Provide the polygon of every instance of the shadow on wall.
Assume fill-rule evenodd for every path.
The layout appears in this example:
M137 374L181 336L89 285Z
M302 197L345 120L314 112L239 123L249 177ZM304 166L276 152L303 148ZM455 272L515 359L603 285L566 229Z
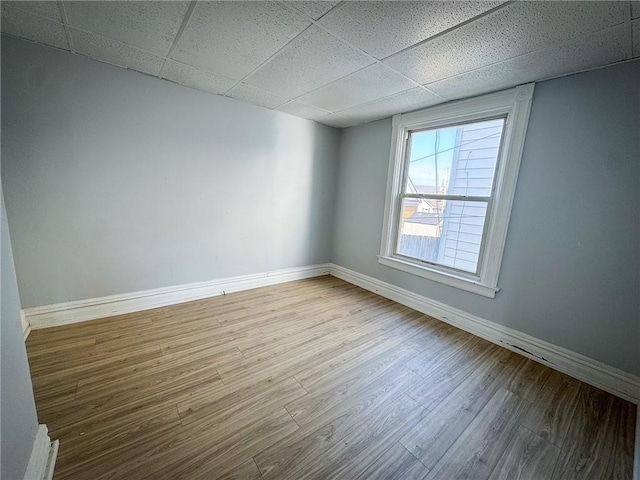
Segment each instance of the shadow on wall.
M309 121L304 125L296 126L300 119L288 116L278 118L278 144L273 175L271 213L273 220L270 269L283 268L273 266L286 264L290 267L329 262L333 220L333 213L337 167L337 147L340 131Z

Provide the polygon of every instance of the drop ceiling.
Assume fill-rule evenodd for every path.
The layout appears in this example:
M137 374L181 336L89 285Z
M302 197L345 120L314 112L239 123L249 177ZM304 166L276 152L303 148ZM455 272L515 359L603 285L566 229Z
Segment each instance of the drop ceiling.
M593 1L504 2L500 1L394 1L390 2L356 1L205 2L201 1L2 1L2 34L46 44L183 85L309 119L340 128L350 126L452 100L594 68L640 56L640 1Z

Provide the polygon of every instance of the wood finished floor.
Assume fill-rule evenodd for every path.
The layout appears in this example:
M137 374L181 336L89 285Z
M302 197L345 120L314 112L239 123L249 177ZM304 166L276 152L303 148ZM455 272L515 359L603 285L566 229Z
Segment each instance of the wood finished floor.
M320 277L117 317L31 332L27 344L40 423L47 423L52 438L61 440L54 479L399 479L631 479L636 407L632 404L432 318L331 277Z

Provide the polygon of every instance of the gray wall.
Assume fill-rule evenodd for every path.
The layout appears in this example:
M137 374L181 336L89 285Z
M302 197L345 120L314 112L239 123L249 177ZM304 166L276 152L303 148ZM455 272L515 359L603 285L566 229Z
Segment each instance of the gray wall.
M1 460L0 477L7 480L23 478L32 449L38 425L26 351L22 335L20 316L20 303L5 211L4 198L0 189L2 207L1 214L1 256L0 260L1 280L0 288L1 292L0 307L1 321L0 340L1 346L0 360L1 370L0 401L1 409L0 414Z
M639 123L640 61L539 83L535 91L527 136L499 282L501 290L492 300L395 270L378 263L391 135L391 119L343 130L341 139L338 194L334 230L333 259L335 263L566 348L634 374L640 374L640 166Z
M329 262L339 131L304 119L223 98L94 61L59 50L5 37L2 43L2 111L3 155L2 178L23 307L30 307L326 262Z

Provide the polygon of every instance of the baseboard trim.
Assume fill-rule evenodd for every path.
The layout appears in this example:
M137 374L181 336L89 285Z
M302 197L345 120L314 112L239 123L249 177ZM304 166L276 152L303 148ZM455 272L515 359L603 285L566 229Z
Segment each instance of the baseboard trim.
M269 285L329 274L424 313L530 358L636 404L640 404L640 378L577 353L436 301L374 278L334 264L317 264L256 274L225 278L211 281L157 289L24 309L21 314L25 339L30 330L63 325L161 307Z
M24 475L24 480L52 480L59 443L57 440L52 443L49 437L47 426L43 424L39 424L28 465Z
M126 294L116 295L24 309L22 315L32 330L70 324L187 302L229 293L329 274L329 264L317 264L256 274L231 277L210 281L156 289Z
M25 314L23 310L20 311L21 324L22 326L23 340L26 341L28 337L31 330L31 327L29 323L26 319Z
M640 404L640 378L577 353L512 329L489 321L455 308L393 285L334 264L330 264L330 274L336 277L426 314L494 343L502 346L571 376L636 404Z

